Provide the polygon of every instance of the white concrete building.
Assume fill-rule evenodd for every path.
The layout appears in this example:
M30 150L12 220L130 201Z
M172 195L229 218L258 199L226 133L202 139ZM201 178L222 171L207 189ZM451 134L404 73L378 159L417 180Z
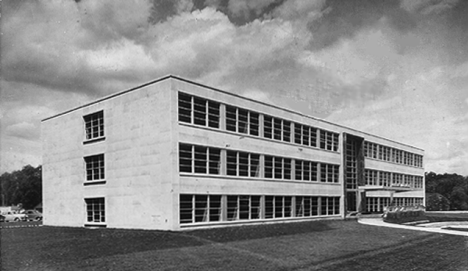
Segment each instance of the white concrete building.
M234 224L277 222L312 219L342 218L356 211L380 212L389 203L394 193L393 204L404 205L424 204L424 187L423 150L318 119L296 112L236 95L173 76L168 76L140 86L114 94L43 120L42 125L43 153L43 190L44 224L58 226L100 226L116 228L179 230L184 228L222 226Z

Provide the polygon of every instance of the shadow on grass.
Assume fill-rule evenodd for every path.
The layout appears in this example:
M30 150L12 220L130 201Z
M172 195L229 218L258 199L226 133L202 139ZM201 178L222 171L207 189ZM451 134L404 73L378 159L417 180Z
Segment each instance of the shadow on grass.
M401 244L383 247L373 251L368 251L364 253L355 253L347 255L338 259L329 259L321 263L314 263L314 268L305 267L306 270L319 270L323 271L330 270L357 270L361 271L368 270L466 270L468 262L467 257L461 257L461 255L466 255L467 248L464 239L456 236L432 235L417 240L413 240L405 244ZM434 247L443 248L445 249L434 249Z
M282 236L289 235L293 235L333 230L333 221L310 221L306 222L299 222L275 224L259 225L251 225L237 226L224 228L202 229L190 231L187 231L186 234L209 240L213 242L221 242L219 243L238 241L259 239Z
M155 250L196 246L200 246L207 243L199 239L182 234L173 232L133 230L103 229L56 227L42 226L44 227L26 228L16 228L2 229L1 233L2 253L2 257L8 258L10 262L13 266L24 266L26 260L34 262L57 263L97 258L116 255ZM27 255L27 257L18 257L15 255Z
M305 233L326 231L331 230L330 222L314 221L306 222L260 225L239 226L179 232L161 231L137 230L108 229L106 228L98 229L44 226L32 228L14 228L2 229L1 239L3 256L9 258L10 264L21 266L25 264L25 258L19 258L14 255L28 255L27 259L33 262L47 262L52 264L111 256L129 254L137 252L152 251L200 246L217 242L222 243L236 241L257 239Z

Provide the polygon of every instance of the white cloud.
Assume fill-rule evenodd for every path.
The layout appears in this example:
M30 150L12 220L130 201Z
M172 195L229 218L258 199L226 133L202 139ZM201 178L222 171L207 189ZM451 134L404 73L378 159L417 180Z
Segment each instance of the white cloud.
M19 136L31 133L39 124L40 119L100 97L170 73L189 78L211 86L321 117L331 113L330 119L368 132L375 133L423 147L427 150L429 170L436 167L457 168L467 174L455 157L467 157L460 149L468 149L466 135L468 126L457 116L468 112L467 62L460 53L456 64L451 65L444 51L453 40L447 40L442 30L433 31L432 24L420 25L400 31L388 16L374 17L351 28L352 36L339 31L335 41L319 50L310 44L320 43L323 36L316 34L313 26L327 20L338 7L321 0L290 0L279 3L272 0L223 2L216 0L205 0L211 6L196 11L191 0L181 0L174 3L169 13L147 1L100 1L82 0L78 4L71 1L47 1L21 2L2 17L4 35L2 39L2 97L0 113L2 117L2 149L9 149L9 156L2 155L2 163L18 164L7 157L16 157L23 162L37 157L38 141L29 140L31 152L20 146L25 140ZM410 12L397 11L416 19L422 17L410 13L434 13L455 6L456 1L415 1L401 1L401 6ZM241 26L231 22L232 14L243 16L262 15ZM268 14L262 14L272 4L279 5ZM361 20L357 14L342 18Z

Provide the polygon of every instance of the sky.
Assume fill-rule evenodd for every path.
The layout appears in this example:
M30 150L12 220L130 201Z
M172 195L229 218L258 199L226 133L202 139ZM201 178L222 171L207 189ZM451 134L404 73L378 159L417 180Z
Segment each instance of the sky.
M44 1L2 0L0 66L0 174L19 169L28 164L36 166L41 164L40 124L42 119L97 99L170 74L176 75L213 87L294 110L366 132L425 149L425 168L426 172L468 174L468 0L192 0L80 0L52 0Z

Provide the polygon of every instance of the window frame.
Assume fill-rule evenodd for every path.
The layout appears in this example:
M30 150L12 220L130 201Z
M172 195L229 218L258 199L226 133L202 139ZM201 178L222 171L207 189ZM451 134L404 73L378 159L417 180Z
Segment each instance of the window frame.
M282 157L269 155L264 155L264 162L263 166L264 170L264 177L265 179L288 180L292 180L292 163L293 159L289 158Z
M83 157L84 164L85 180L84 184L86 185L93 184L104 184L106 181L106 164L105 160L106 155L103 153L99 153L101 154L96 154ZM96 179L95 177L96 173L98 175ZM88 177L91 176L91 178ZM96 165L97 162L97 167ZM88 172L91 171L90 173Z
M186 174L209 175L222 175L221 169L223 164L221 150L220 148L197 145L179 142L178 152L179 174ZM202 168L205 171L200 172ZM190 168L190 171L186 170Z
M178 123L184 123L204 127L215 129L221 129L221 103L215 101L200 97L194 95L178 91ZM183 111L186 114L182 114Z
M107 214L106 207L106 198L104 197L90 197L88 198L84 198L85 208L85 226L88 225L106 225L106 212ZM99 208L94 208L95 205L99 206L97 207ZM92 207L91 210L89 210L90 205ZM101 201L102 199L102 202L93 202L96 201ZM90 213L91 211L91 222L90 219ZM97 214L95 213L98 212Z
M104 140L105 138L105 127L104 110L100 110L83 116L84 138L84 144ZM95 125L94 122L98 122ZM93 135L96 134L98 135Z

